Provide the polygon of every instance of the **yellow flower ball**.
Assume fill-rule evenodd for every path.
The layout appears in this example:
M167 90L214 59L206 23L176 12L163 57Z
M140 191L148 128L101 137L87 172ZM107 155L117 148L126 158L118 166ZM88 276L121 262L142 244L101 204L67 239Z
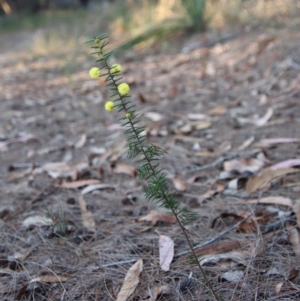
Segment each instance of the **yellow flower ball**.
M125 115L126 118L129 119L131 118L131 115L128 111Z
M101 73L100 69L96 67L94 67L90 69L89 74L91 78L96 79L100 77Z
M118 74L122 72L122 68L121 65L117 64L113 64L110 69L111 73L114 74Z
M105 108L108 112L111 112L113 110L114 106L114 102L112 101L108 101L107 103L106 101Z
M130 91L130 88L128 84L126 83L122 83L120 84L119 84L117 88L118 88L118 91L121 96L127 95Z

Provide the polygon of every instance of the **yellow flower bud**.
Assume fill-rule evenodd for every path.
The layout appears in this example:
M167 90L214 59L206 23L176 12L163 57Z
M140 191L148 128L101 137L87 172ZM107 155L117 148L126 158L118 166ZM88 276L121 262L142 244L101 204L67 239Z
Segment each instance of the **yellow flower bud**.
M131 115L128 111L125 115L126 118L129 119L131 118Z
M96 79L100 77L101 73L100 69L96 67L94 67L90 69L89 74L91 78Z
M122 69L121 65L117 64L113 64L110 69L111 73L113 74L117 74L121 73Z
M114 106L114 102L112 101L108 101L107 103L106 101L105 108L108 112L111 112L113 110Z
M126 83L122 83L120 84L119 84L117 88L118 88L118 91L121 96L127 95L130 91L130 88L128 84Z
M101 39L95 38L94 42L97 44L101 41L99 40Z

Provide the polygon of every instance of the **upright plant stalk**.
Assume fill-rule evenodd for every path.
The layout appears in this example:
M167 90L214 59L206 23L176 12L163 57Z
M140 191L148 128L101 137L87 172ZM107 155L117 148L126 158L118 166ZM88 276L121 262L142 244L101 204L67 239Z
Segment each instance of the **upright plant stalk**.
M198 30L202 31L206 28L207 24L207 19L205 19L205 14L206 0L181 0L182 7L184 8L187 14L190 19L191 24L190 28L193 32Z
M90 48L97 50L93 53L101 57L96 61L101 63L100 68L96 67L91 68L89 73L92 78L96 79L102 76L106 76L105 80L112 93L111 92L110 100L106 102L105 107L106 111L111 111L115 108L124 113L121 119L123 122L122 126L126 128L125 133L129 148L128 153L128 157L132 159L139 157L138 161L139 165L137 172L139 179L146 182L149 185L143 189L147 200L150 201L156 201L160 206L170 210L174 215L187 241L193 256L202 274L205 281L215 300L219 300L206 274L198 260L191 241L186 231L185 226L195 218L195 214L188 209L180 207L180 202L174 198L174 193L170 193L169 185L164 172L159 167L159 159L165 152L160 148L152 144L149 145L146 141L147 137L140 134L146 129L137 125L139 122L138 115L135 110L135 106L129 99L130 86L125 82L121 82L119 75L122 70L121 66L117 64L110 65L109 62L112 52L105 53L105 48L108 44L107 40L108 35L104 34L87 42L94 42L95 45ZM104 69L105 73L101 74Z

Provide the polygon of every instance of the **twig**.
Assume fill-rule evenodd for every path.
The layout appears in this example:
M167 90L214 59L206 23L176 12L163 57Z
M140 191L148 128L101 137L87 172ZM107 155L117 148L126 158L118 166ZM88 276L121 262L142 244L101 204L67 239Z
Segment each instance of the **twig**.
M139 259L131 259L129 260L125 260L117 262L109 263L110 264L106 264L99 266L102 268L107 268L116 266L121 265L132 263L137 261Z
M44 164L40 163L32 163L16 162L12 164L8 167L9 172L10 171L12 171L18 169L32 168L33 169L37 167L40 167Z
M221 237L230 232L241 225L243 223L246 221L255 213L256 209L257 206L261 197L261 195L260 195L256 204L255 205L254 209L243 219L234 225L227 228L220 233L218 235L204 243L200 245L198 244L193 247L195 248L202 248L213 243L221 238ZM179 253L174 256L176 257L180 257L180 256L188 254L190 251L189 249L188 251L184 251Z
M270 299L268 299L268 301L283 300L300 300L298 299L300 296L300 292L298 291L294 292L289 293L291 292L289 292L284 294L279 294L281 295L273 297ZM291 298L298 298L296 299L290 299ZM289 298L289 299L285 299L285 298Z
M291 222L295 224L297 223L297 217L295 214L291 214L284 219L277 222L261 226L261 231L263 235L270 233L285 227L288 222Z
M65 297L66 292L65 288L61 297L60 301L63 301Z

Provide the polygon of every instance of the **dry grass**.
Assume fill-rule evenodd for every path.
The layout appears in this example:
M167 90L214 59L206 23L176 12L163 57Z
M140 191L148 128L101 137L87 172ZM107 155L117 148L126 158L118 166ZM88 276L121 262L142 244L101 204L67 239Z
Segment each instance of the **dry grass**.
M286 25L287 23L292 24L296 21L300 8L298 0L276 0L272 1L262 0L245 1L237 0L207 0L206 3L208 21L210 27L215 29L230 25L248 24L249 25L272 25L276 24ZM135 35L144 31L149 27L169 19L181 19L185 13L180 0L173 0L167 1L159 0L154 5L154 1L146 0L138 2L131 0L127 0L127 5L123 4L123 13L116 17L110 27L113 34L120 35Z
M145 38L140 41L140 48L145 49L160 39L163 29L159 31L160 26L166 26L169 35L186 28L188 17L185 13L180 0L162 1L145 0L141 1L128 0L118 1L104 6L93 4L90 10L60 11L43 12L32 16L19 16L0 20L0 30L2 37L0 48L26 48L34 54L59 53L65 56L65 66L82 54L86 55L87 51L84 42L91 36L104 32L109 32L111 36L111 42L114 48L139 35L151 30L155 32L149 36L145 33ZM295 0L276 0L272 1L260 0L249 1L233 0L206 0L206 17L210 30L221 30L228 27L236 29L241 26L282 26L293 26L298 24L299 2ZM11 45L7 36L16 31L24 33L36 31L23 45L24 37L20 37L22 45Z
M264 25L271 26L293 25L298 22L297 18L300 10L299 1L293 0L276 0L272 1L262 0L245 1L233 0L221 0L217 1L207 1L207 13L210 18L212 28L221 28L228 25L233 26L240 24L252 26Z
M110 26L110 30L113 36L120 41L121 44L132 39L132 46L136 43L140 44L141 48L147 48L155 42L160 39L160 35L167 29L170 23L174 28L167 35L172 35L177 31L185 30L188 26L189 22L196 23L200 21L196 19L191 22L180 0L162 1L145 0L139 2L132 0L127 0L127 6L125 2L122 5L123 13L116 17ZM242 26L254 27L261 26L294 26L299 24L298 17L300 9L298 0L276 0L272 1L262 0L247 1L237 0L206 0L206 6L205 21L210 29L217 30L221 30L229 27L234 28ZM141 36L141 39L134 40L136 36Z

